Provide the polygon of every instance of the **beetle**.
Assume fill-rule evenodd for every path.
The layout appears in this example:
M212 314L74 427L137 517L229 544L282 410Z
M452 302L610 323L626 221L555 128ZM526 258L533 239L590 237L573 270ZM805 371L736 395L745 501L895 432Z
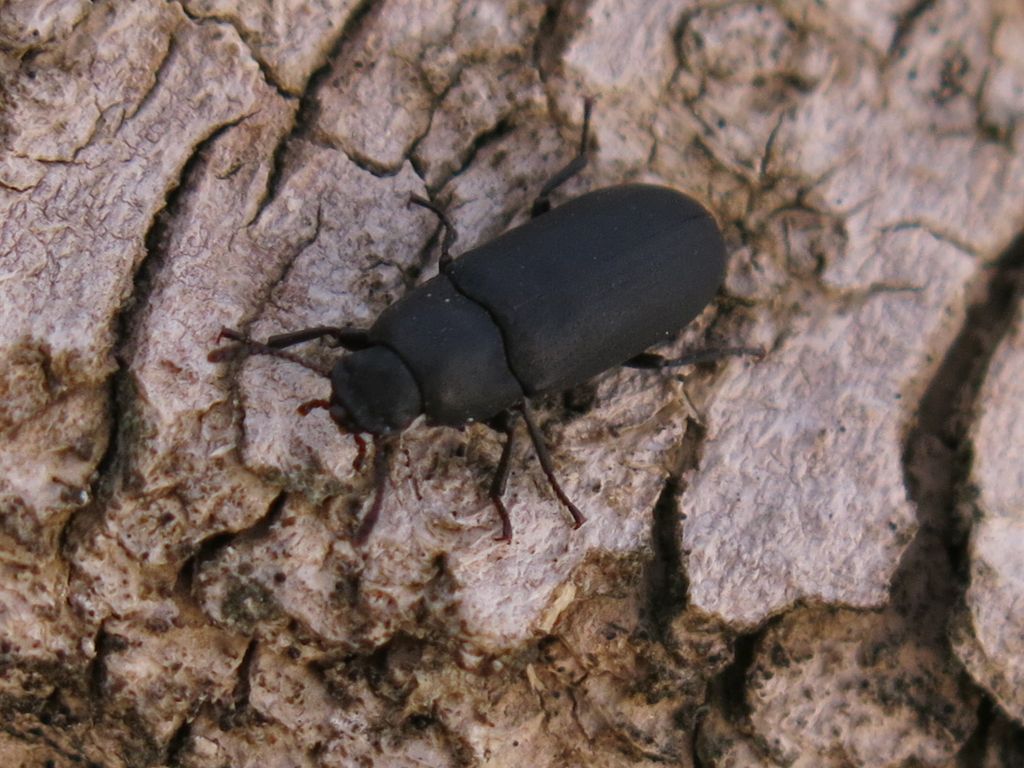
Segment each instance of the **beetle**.
M342 432L355 435L360 449L355 468L361 466L366 444L359 435L373 435L375 498L353 537L357 545L367 541L381 510L394 438L423 413L432 424L456 427L480 420L506 436L489 495L502 522L498 541L512 541L512 524L502 497L507 485L518 417L522 417L547 481L578 529L586 520L558 483L551 458L528 399L570 388L618 365L651 369L689 365L734 355L763 355L762 349L742 347L706 349L670 360L644 350L670 338L708 306L725 278L725 247L714 217L699 202L671 188L641 184L625 184L592 191L552 209L549 195L588 164L590 101L585 101L582 135L576 156L543 186L525 223L455 259L450 252L458 233L443 208L414 194L409 201L436 214L443 232L438 274L384 310L369 329L320 326L269 337L266 343L254 342L238 331L224 328L219 335L236 343L210 352L210 362L221 362L241 352L277 356L305 366L331 379L331 399L306 402L298 409L303 415L323 407ZM327 336L348 352L328 369L282 350L287 347Z

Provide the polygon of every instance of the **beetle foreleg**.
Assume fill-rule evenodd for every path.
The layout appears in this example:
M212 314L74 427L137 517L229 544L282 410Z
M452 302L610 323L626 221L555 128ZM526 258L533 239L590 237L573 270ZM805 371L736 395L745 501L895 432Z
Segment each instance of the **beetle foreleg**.
M576 175L586 167L589 157L589 126L593 100L589 97L584 100L583 126L578 154L572 160L545 183L531 208L531 217L536 217L550 210L551 206L549 197L558 187Z
M330 400L322 399L315 399L302 402L295 410L302 416L306 416L314 410L318 409L329 410L332 404L331 404Z
M539 461L553 491L572 516L574 521L574 528L578 528L587 520L578 508L574 505L561 488L555 477L553 463L542 434L534 418L528 403L524 400L518 407L527 425L529 434Z
M723 358L749 355L760 358L765 355L765 350L761 347L719 347L693 351L677 358L666 358L655 353L642 353L623 363L624 367L643 369L659 369L684 366L716 361Z
M390 440L374 437L374 446L375 450L373 466L375 490L375 497L370 509L360 524L353 538L353 542L358 546L364 545L376 525L380 513L388 480L390 456L392 449L392 444Z
M511 458L515 442L515 415L510 412L504 412L503 425L500 431L504 432L506 439L498 465L489 490L489 497L498 512L502 526L501 536L495 537L495 541L512 542L512 527L508 511L502 499L506 489L511 467Z
M357 447L357 455L352 464L353 470L357 472L361 471L365 461L367 445L366 440L358 433L353 433L352 436Z

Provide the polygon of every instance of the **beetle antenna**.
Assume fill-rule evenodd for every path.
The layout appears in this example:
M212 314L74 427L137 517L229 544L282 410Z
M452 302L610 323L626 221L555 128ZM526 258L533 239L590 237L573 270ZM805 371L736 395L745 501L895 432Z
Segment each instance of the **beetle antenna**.
M313 371L326 378L330 378L330 368L310 361L263 343L254 341L237 331L223 327L217 337L218 344L225 338L235 342L236 344L219 348L212 351L206 356L209 361L215 363L227 361L241 354L271 356L291 362Z

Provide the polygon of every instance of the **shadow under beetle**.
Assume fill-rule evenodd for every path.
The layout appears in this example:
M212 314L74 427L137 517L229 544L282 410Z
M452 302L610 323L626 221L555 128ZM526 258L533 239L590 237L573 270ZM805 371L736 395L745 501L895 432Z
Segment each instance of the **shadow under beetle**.
M724 278L725 248L713 216L695 200L669 188L630 183L590 192L552 209L549 195L586 166L591 102L587 99L578 154L540 189L528 222L454 260L450 252L458 234L445 212L428 200L413 195L410 202L429 209L439 218L443 233L438 275L386 309L369 329L320 326L274 336L265 343L254 342L235 330L223 329L220 336L238 343L212 351L208 359L216 363L242 352L283 357L331 379L331 399L306 402L298 409L303 415L323 407L343 432L355 435L360 449L357 469L366 447L359 433L373 435L375 497L353 540L364 543L378 521L395 437L423 413L434 424L456 427L478 420L507 435L489 495L501 519L500 541L511 541L513 527L502 499L509 474L517 417L522 416L547 481L578 527L586 520L557 483L552 460L527 398L570 388L616 365L653 369L701 363L732 355L763 355L762 349L737 347L706 349L670 360L643 350L672 336L694 319L715 296ZM349 351L329 369L281 350L323 336Z

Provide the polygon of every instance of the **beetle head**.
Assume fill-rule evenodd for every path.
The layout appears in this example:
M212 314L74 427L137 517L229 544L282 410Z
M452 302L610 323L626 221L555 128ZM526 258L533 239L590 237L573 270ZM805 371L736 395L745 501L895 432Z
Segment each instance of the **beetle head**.
M386 435L403 431L422 411L422 402L418 386L410 371L398 356L387 347L373 346L346 354L331 370L332 393L329 412L333 420L345 431Z

